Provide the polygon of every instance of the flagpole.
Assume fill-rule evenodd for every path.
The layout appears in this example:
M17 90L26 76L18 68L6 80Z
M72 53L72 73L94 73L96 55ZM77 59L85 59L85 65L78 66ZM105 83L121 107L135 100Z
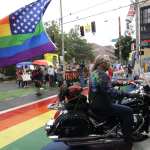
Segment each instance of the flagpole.
M121 40L121 20L119 15L118 19L119 29L119 40ZM120 41L119 44L119 52L120 64L122 64L122 52L120 44Z
M62 57L62 61L63 69L63 71L65 66L64 61L64 37L63 24L63 17L62 4L62 0L60 0L60 18L61 30L61 34L62 48L61 53Z

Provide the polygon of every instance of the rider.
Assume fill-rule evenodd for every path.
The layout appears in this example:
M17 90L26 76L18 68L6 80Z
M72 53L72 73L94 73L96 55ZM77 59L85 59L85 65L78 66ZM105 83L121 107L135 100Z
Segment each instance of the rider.
M132 95L128 93L124 93L117 90L113 89L111 80L110 79L106 72L109 68L110 66L110 62L108 58L103 56L97 56L97 57L95 60L91 74L89 80L89 97L91 108L94 113L99 116L103 114L102 113L109 116L114 116L119 118L121 124L123 135L124 133L124 138L126 141L131 140L132 140L132 135L133 117L133 111L130 107L122 105L112 103L112 99L114 98L121 97L129 97Z

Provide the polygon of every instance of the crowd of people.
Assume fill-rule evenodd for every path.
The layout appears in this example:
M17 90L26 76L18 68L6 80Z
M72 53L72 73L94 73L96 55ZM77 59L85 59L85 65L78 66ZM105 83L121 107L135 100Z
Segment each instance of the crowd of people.
M68 83L66 84L73 84L73 82L80 82L80 84L83 88L86 84L86 80L88 75L88 68L83 64L76 64L72 65L67 63L66 68L64 72L63 69L61 65L57 67L52 65L46 66L35 65L33 70L32 68L31 70L28 66L24 66L19 68L16 68L16 76L18 87L23 88L25 88L31 85L34 85L37 90L37 95L41 95L41 89L44 87L59 87L63 84L64 80ZM69 78L68 76L69 74Z
M32 84L37 88L37 95L41 95L40 89L44 86L49 87L60 86L63 80L63 72L61 68L62 67L56 67L58 68L51 66L53 65L47 66L37 66L39 65L35 66L33 70L25 66L26 67L17 68L16 71L16 76L18 87L23 88L27 87Z
M68 84L72 84L75 82L79 82L81 87L82 87L86 86L89 80L89 75L93 66L93 64L87 64L82 63L78 64L67 64L65 67L65 71L64 71L62 66L61 65L57 67L52 65L46 66L35 65L34 68L31 69L27 66L22 67L20 68L16 68L16 76L18 87L23 88L27 87L32 84L33 85L36 87L37 91L37 95L41 95L41 90L39 90L43 87L60 87L63 83L64 79L67 83ZM109 77L111 80L124 79L131 79L133 78L133 74L132 67L129 65L125 67L123 67L120 65L111 65L108 70L107 73Z

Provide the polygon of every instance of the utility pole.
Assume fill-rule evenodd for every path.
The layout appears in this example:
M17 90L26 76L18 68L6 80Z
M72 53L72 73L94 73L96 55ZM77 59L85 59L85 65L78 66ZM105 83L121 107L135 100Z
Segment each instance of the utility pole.
M119 30L119 40L121 40L121 24L120 15L118 18ZM120 42L119 43L119 52L120 64L122 63L122 54Z
M139 55L139 61L140 73L141 71L142 66L141 59L140 51L141 52L140 44L141 46L140 42L141 44L140 39L140 13L139 0L134 1L136 2L136 8L135 6L136 10L136 50L138 51Z
M60 0L60 17L61 31L61 36L62 48L61 52L62 58L61 56L62 61L61 59L62 62L63 68L63 71L65 66L64 59L64 37L63 24L63 17L62 4L62 0Z

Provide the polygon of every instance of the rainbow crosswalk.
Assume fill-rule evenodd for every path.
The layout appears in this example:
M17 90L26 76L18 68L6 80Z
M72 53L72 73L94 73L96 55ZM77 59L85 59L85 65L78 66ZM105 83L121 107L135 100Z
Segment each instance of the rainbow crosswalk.
M49 98L41 100L35 103L32 103L6 111L0 113L0 149L5 148L6 146L15 142L21 138L43 127L47 120L54 115L55 111L53 110L49 111L46 106L50 103L52 103L56 102L57 98L58 97L54 96Z
M15 108L0 112L0 150L28 150L26 149L33 150L41 150L44 146L50 142L50 139L47 138L45 133L44 130L44 126L47 121L54 116L54 115L56 111L52 110L48 110L47 105L51 103L55 103L57 100L57 96L55 95L41 100L24 105ZM87 94L87 90L85 90L84 93Z

